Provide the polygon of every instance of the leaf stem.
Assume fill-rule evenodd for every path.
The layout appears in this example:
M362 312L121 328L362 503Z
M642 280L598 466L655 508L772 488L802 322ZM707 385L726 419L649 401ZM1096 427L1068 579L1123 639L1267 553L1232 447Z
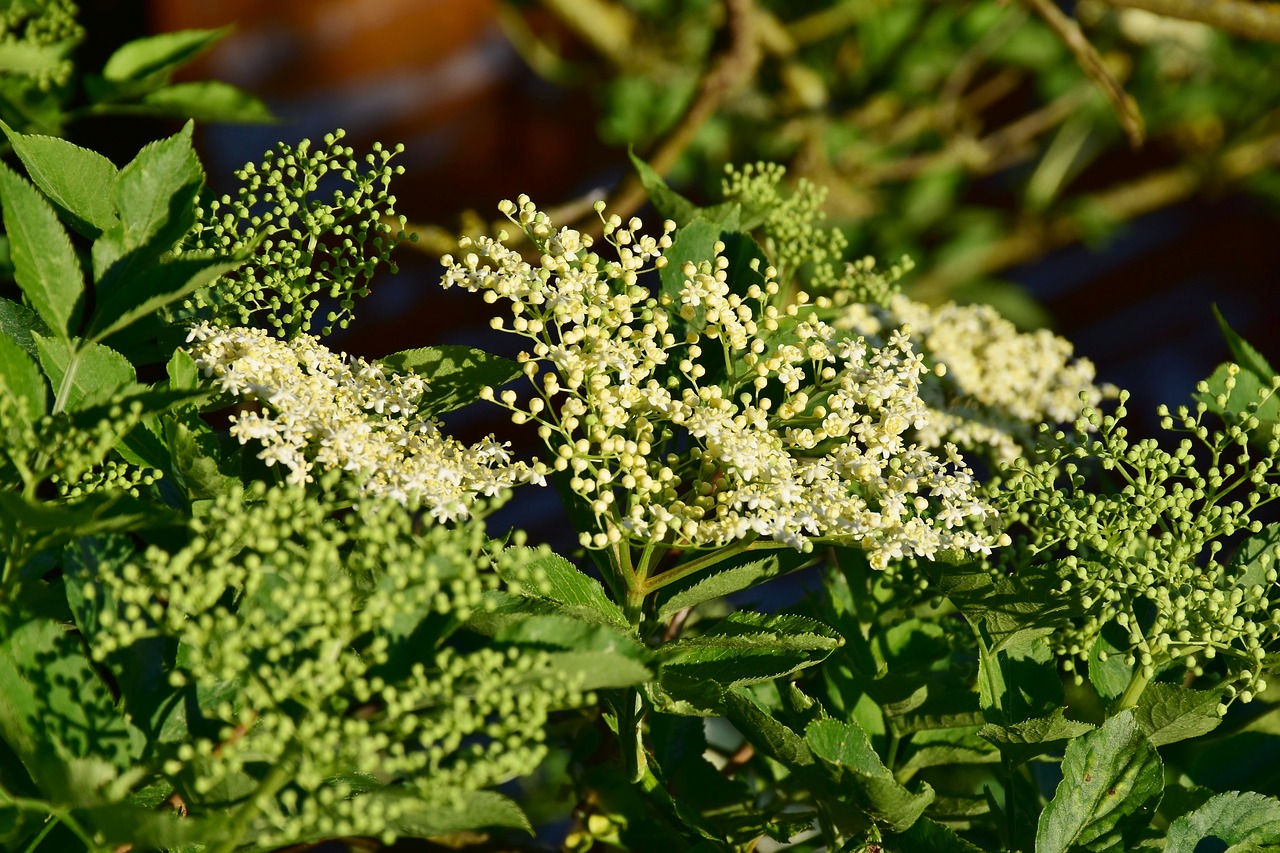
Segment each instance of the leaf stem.
M753 533L747 537L727 546L685 563L646 581L639 586L645 595L736 555L750 550L777 549L789 547L782 543L773 541L758 542L758 535Z
M1135 707L1150 681L1150 676L1144 673L1145 667L1138 663L1125 690L1119 699L1116 708L1116 712Z

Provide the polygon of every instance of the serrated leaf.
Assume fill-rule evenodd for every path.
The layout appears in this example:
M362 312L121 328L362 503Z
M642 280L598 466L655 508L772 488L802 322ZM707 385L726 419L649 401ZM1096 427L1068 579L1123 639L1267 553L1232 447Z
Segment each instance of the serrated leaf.
M245 123L270 123L276 119L265 103L248 92L222 81L209 80L172 84L146 93L132 106L134 110L182 118L189 118L202 123L230 122Z
M0 203L3 207L3 221L9 239L17 284L35 311L55 335L65 340L73 334L84 288L84 276L67 233L50 204L31 184L0 163Z
M980 731L980 736L996 746L1013 765L1021 764L1030 759L1061 748L1069 741L1093 731L1095 727L1087 723L1065 719L1063 708L1058 708L1049 716L1022 721L1006 726L985 724Z
M816 757L839 770L841 778L855 802L873 822L894 832L903 832L912 826L935 797L933 788L923 782L918 792L913 793L899 784L874 750L862 729L833 719L814 721L806 728L805 741Z
M1156 682L1147 685L1134 709L1135 718L1153 746L1160 746L1204 735L1218 727L1222 721L1218 708L1221 702L1221 694L1211 691L1202 691Z
M1163 768L1159 755L1139 727L1132 711L1126 710L1109 719L1098 729L1068 744L1062 764L1063 779L1039 819L1036 838L1036 853L1066 853L1070 851L1124 850L1148 827L1163 790Z
M952 829L923 817L918 820L906 831L886 841L889 849L908 851L912 853L982 853L981 849L959 837Z
M532 832L528 819L513 800L496 792L481 790L445 790L437 788L432 790L430 798L422 798L402 789L385 789L366 795L371 799L397 803L400 816L388 822L388 827L405 837L424 838L497 827L513 828Z
M724 716L760 751L790 768L805 767L815 764L814 754L803 737L776 719L741 690L724 691L722 698Z
M547 599L561 605L563 609L578 618L592 622L601 622L629 630L630 624L620 607L609 598L599 581L585 574L564 558L556 554L546 554L521 565L520 571L516 572L499 565L499 571L508 583L520 584L520 594ZM532 588L531 577L542 577L543 585L536 589ZM531 551L533 549L508 549Z
M107 81L118 83L138 81L157 76L166 76L224 37L229 30L224 28L215 30L194 29L160 34L137 39L124 44L113 53L104 66L102 74Z
M111 195L112 185L119 171L110 160L97 152L78 146L58 137L20 134L0 121L0 131L4 131L34 184L69 216L71 227L92 240L116 222L116 214Z
M61 400L63 410L74 411L108 400L116 391L136 382L136 374L132 364L123 355L101 344L93 343L72 343L54 338L45 338L33 333L41 365L49 379L51 387ZM73 357L72 346L78 347Z
M754 586L776 576L782 572L781 562L775 554L765 558L740 565L712 574L703 575L693 584L680 590L660 604L657 618L661 621L667 620L685 608L728 595Z
M99 301L88 330L89 340L99 341L126 328L133 323L191 294L244 263L245 257L233 260L222 258L203 258L184 255L162 263L150 264L136 274L126 277Z
M119 215L119 224L100 239L110 241L120 257L146 246L154 257L169 250L186 234L194 223L196 198L204 184L204 173L192 143L193 123L188 123L174 136L147 144L132 161L121 169L113 186L112 198ZM95 267L101 263L95 245Z
M384 367L398 373L411 371L424 378L430 386L419 405L423 414L438 415L457 409L478 400L481 387L487 386L496 389L513 380L521 374L520 366L513 361L472 347L459 345L446 345L408 350L388 355L380 360Z
M1274 566L1275 549L1280 545L1280 523L1272 523L1263 527L1261 531L1250 536L1242 542L1231 562L1230 575L1233 579L1233 587L1241 590L1247 597L1254 594L1252 589L1255 585L1267 588L1266 573L1268 569Z
M663 673L673 673L685 678L710 680L726 688L736 687L783 677L824 660L841 642L837 634L827 626L800 616L762 614L740 610L731 614L700 636L683 638L660 647L664 660Z
M1212 305L1212 311L1224 338L1236 362L1244 369L1251 372L1263 380L1269 381L1277 372L1260 352L1231 328L1216 305Z
M8 392L16 399L25 400L21 410L29 422L33 423L47 412L47 387L43 376L35 360L5 334L0 331L0 388Z
M642 185L654 207L664 218L672 220L681 225L691 222L697 214L699 209L695 204L670 188L662 177L646 162L637 156L631 148L628 153Z
M602 651L642 660L649 658L649 652L637 639L610 626L588 623L566 615L556 614L530 615L522 620L509 623L498 630L494 637L498 642L518 644L553 650L578 651Z
M0 334L4 334L30 356L35 359L39 356L31 333L37 332L48 337L51 333L48 328L32 310L16 302L0 297Z
M1173 821L1169 828L1164 853L1194 853L1206 849L1225 850L1230 845L1256 844L1263 845L1280 845L1280 803L1277 799L1250 792L1230 792L1216 795L1198 809Z
M1249 371L1240 370L1235 373L1233 389L1227 394L1227 382L1233 364L1223 363L1217 367L1214 373L1206 380L1208 387L1207 393L1197 393L1192 396L1207 406L1209 410L1219 414L1229 413L1238 414L1245 412L1250 404L1259 402L1261 393L1270 394L1256 410L1255 415L1260 421L1260 434L1269 436L1270 424L1280 420L1280 394L1270 393L1270 382ZM1225 406L1219 406L1216 399L1220 396L1226 396Z

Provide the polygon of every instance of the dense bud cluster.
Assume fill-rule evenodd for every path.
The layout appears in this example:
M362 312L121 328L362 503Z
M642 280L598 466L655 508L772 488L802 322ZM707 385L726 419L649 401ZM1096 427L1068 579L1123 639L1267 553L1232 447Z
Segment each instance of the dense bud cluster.
M847 306L835 324L873 339L909 323L925 358L945 368L923 382L921 393L931 412L924 428L916 432L916 440L925 447L940 447L949 441L969 450L984 452L1005 466L1035 446L1039 424L1073 423L1079 416L1083 405L1094 406L1117 393L1113 386L1095 385L1095 367L1085 358L1074 359L1072 343L1043 329L1023 334L991 306L946 304L934 308L897 293L882 306L855 303Z
M78 8L73 0L40 0L40 2L7 2L0 9L0 44L11 58L0 71L0 75L20 74L32 78L43 91L66 84L75 68L71 54L84 36L84 29L77 21Z
M803 268L808 272L806 284L815 289L826 289L835 285L839 277L838 271L848 242L842 231L820 226L825 214L822 209L828 190L802 177L791 190L783 186L786 170L782 164L761 162L740 167L726 165L726 176L722 182L722 194L726 201L739 202L748 213L757 212L762 221L759 227L764 246L783 280L787 280Z
M243 790L252 819L246 826L255 845L276 846L317 836L394 835L397 824L415 810L448 810L451 798L530 772L542 758L543 727L548 710L581 701L571 684L547 666L544 656L489 648L468 654L432 642L484 604L483 594L495 586L482 524L455 529L434 525L421 530L414 513L390 501L364 503L358 513L334 514L338 502L297 487L269 488L260 483L220 496L206 514L191 520L189 544L171 552L154 546L123 566L103 565L83 593L102 610L92 652L108 667L133 645L158 637L179 649L168 678L180 701L198 700L217 734L157 744L157 761L192 813L218 806L228 791Z
M461 258L446 257L443 285L485 291L486 300L508 299L512 318L494 323L530 341L532 349L519 356L538 393L525 404L510 390L497 397L517 422L536 421L571 489L595 514L597 531L583 533L583 544L602 549L626 539L640 546L715 547L757 536L807 550L813 539L862 546L878 568L891 560L957 548L986 553L997 540L986 528L994 513L977 496L976 482L952 445L939 457L908 440L909 431L923 429L929 411L918 394L925 367L904 327L879 348L839 332L806 306L808 296L782 297L774 269L730 270L723 243L705 262L685 264L680 292L655 299L637 280L646 269L663 266L674 225L668 222L661 237L644 236L638 219L604 218L604 233L618 260L604 260L578 231L556 228L525 196L499 208L528 233L543 255L532 265L498 239L464 240Z
M1265 687L1263 665L1280 641L1280 587L1277 583L1280 527L1265 527L1255 517L1260 508L1280 498L1280 472L1277 468L1280 428L1275 428L1263 454L1250 443L1260 423L1254 413L1280 383L1280 378L1242 413L1227 414L1224 430L1211 430L1204 424L1205 404L1161 411L1165 428L1189 435L1170 453L1151 439L1131 442L1123 425L1125 392L1113 417L1086 405L1075 427L1074 447L1061 434L1033 465L1019 459L1000 504L1029 534L1019 554L1058 558L1047 565L1060 575L1059 593L1077 602L1085 616L1054 637L1055 650L1069 668L1088 660L1104 629L1113 624L1127 640L1117 644L1126 663L1147 679L1171 665L1184 665L1194 677L1206 676L1246 702ZM1089 462L1116 473L1124 485L1116 492L1101 492L1084 488ZM1250 534L1230 560L1222 554L1226 543ZM1235 381L1227 380L1228 396Z
M429 386L421 376L388 374L380 365L333 353L304 333L287 342L276 340L263 329L221 328L203 322L191 328L188 340L195 363L225 393L261 401L263 409L234 415L230 433L243 444L253 440L265 447L258 455L269 465L287 469L286 481L298 485L313 481L312 469L347 471L357 478L364 493L422 507L440 522L468 516L468 507L482 496L491 497L520 482L542 482L542 466L512 462L505 446L490 438L469 447L442 433L438 421L418 415L418 400Z
M323 146L314 150L309 139L293 147L282 143L258 165L248 164L235 175L243 183L235 195L207 201L198 208L198 222L181 248L188 251L210 249L232 254L256 246L253 258L183 304L187 317L210 317L221 325L249 325L257 318L285 338L310 329L323 297L337 302L338 308L327 315L322 335L349 324L356 297L367 296L372 275L384 265L397 270L389 255L406 235L388 222L397 221L390 180L404 169L390 165L390 160L404 149L375 145L361 164L350 147L341 145L343 130L324 136Z

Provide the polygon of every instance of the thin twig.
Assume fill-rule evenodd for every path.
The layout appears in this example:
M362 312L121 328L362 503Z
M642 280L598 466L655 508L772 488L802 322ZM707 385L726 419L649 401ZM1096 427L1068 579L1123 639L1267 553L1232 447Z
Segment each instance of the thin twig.
M1102 90L1111 102L1119 120L1132 146L1136 148L1142 144L1145 134L1142 116L1134 100L1107 69L1100 55L1084 35L1077 22L1062 12L1053 0L1025 0L1045 21L1073 53L1082 69Z
M1105 0L1109 5L1142 9L1160 15L1203 23L1249 38L1280 42L1280 3L1268 2L1247 2L1243 0Z

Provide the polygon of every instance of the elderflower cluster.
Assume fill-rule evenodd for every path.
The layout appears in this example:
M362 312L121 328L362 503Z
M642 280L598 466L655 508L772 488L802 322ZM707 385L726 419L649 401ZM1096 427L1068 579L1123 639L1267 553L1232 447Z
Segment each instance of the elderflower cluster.
M365 503L357 512L336 512L341 501L290 486L268 487L260 482L217 498L207 514L191 519L188 544L172 551L155 546L122 562L104 561L82 591L101 616L90 642L95 659L107 668L131 666L158 639L180 650L168 671L173 718L161 722L179 734L151 743L149 754L164 777L183 791L186 809L196 816L224 809L227 790L253 789L234 828L255 846L274 847L320 837L377 835L390 844L397 825L430 826L437 815L457 809L457 797L533 771L543 757L547 712L583 702L572 675L553 668L546 654L487 648L465 653L440 645L443 632L485 606L485 594L495 588L483 525L421 527L415 513L391 501Z
M390 193L390 180L404 170L389 163L404 147L389 149L376 142L361 164L351 147L340 144L346 132L338 130L323 137L323 145L313 148L310 139L293 146L281 143L258 164L249 163L234 174L242 184L237 193L200 204L195 226L178 249L189 252L209 250L232 254L252 252L251 259L185 300L178 319L213 318L222 325L249 325L255 316L286 338L309 330L323 297L338 301L338 309L328 313L320 334L328 336L335 327L348 327L356 298L367 297L372 276L385 265L394 274L391 251L406 238L402 229L404 218L395 214L396 197Z
M1079 417L1082 406L1094 406L1116 394L1115 387L1095 384L1095 367L1085 358L1074 359L1072 343L1043 329L1023 334L991 306L947 304L934 308L898 293L883 307L861 304L848 305L836 324L872 338L903 324L910 324L928 358L943 369L923 386L921 393L931 411L925 427L916 432L916 440L925 447L940 447L950 442L971 450L982 450L1005 466L1034 446L1039 424L1071 423Z
M506 447L490 437L470 447L442 433L438 421L418 415L417 401L429 389L426 381L417 375L390 375L378 364L333 353L308 334L281 342L262 329L219 328L203 322L192 327L187 340L195 363L224 393L259 400L263 408L234 415L230 433L243 444L254 441L264 446L259 456L268 466L281 465L290 484L311 483L313 468L351 472L361 481L363 492L425 507L440 522L467 517L469 506L482 496L492 497L520 482L543 482L543 468L512 461Z
M554 468L567 474L569 488L596 517L597 531L583 533L583 544L601 549L627 539L641 546L710 547L761 537L807 550L815 539L861 546L877 568L907 556L930 556L945 548L987 553L998 540L986 530L995 514L977 495L977 484L953 445L938 456L908 440L909 431L925 429L929 412L918 392L926 369L904 327L879 348L840 333L804 307L807 296L783 305L774 269L731 269L723 243L716 243L712 259L682 266L679 288L656 299L637 279L648 267L664 267L674 225L668 221L660 238L642 235L639 219L604 218L604 237L616 249L617 261L600 258L587 237L569 229L558 229L524 196L499 208L526 231L542 253L535 265L499 240L464 241L462 258L445 257L444 287L460 286L510 301L511 321L497 318L494 325L530 340L531 350L520 355L537 394L525 404L510 390L497 397L518 422L534 421L555 455Z
M1114 418L1086 406L1071 445L1060 432L1034 465L1020 459L1000 501L1003 510L1024 522L1030 540L1016 553L1056 557L1047 567L1059 576L1058 594L1074 599L1085 615L1053 637L1054 650L1069 671L1094 656L1105 662L1107 646L1094 650L1102 637L1147 679L1168 666L1184 665L1191 676L1219 682L1228 695L1246 701L1265 688L1264 666L1280 647L1279 525L1263 528L1257 511L1280 497L1280 427L1275 427L1263 453L1250 446L1258 426L1257 401L1246 412L1226 415L1226 429L1212 432L1203 422L1206 405L1161 412L1164 428L1189 435L1170 453L1151 438L1131 443L1121 422L1127 395L1123 391ZM1118 474L1125 485L1110 494L1084 488L1086 459ZM1230 561L1223 556L1224 541L1241 533L1250 534ZM1280 386L1280 377L1262 393L1262 403ZM1227 380L1227 396L1235 385L1233 373Z

